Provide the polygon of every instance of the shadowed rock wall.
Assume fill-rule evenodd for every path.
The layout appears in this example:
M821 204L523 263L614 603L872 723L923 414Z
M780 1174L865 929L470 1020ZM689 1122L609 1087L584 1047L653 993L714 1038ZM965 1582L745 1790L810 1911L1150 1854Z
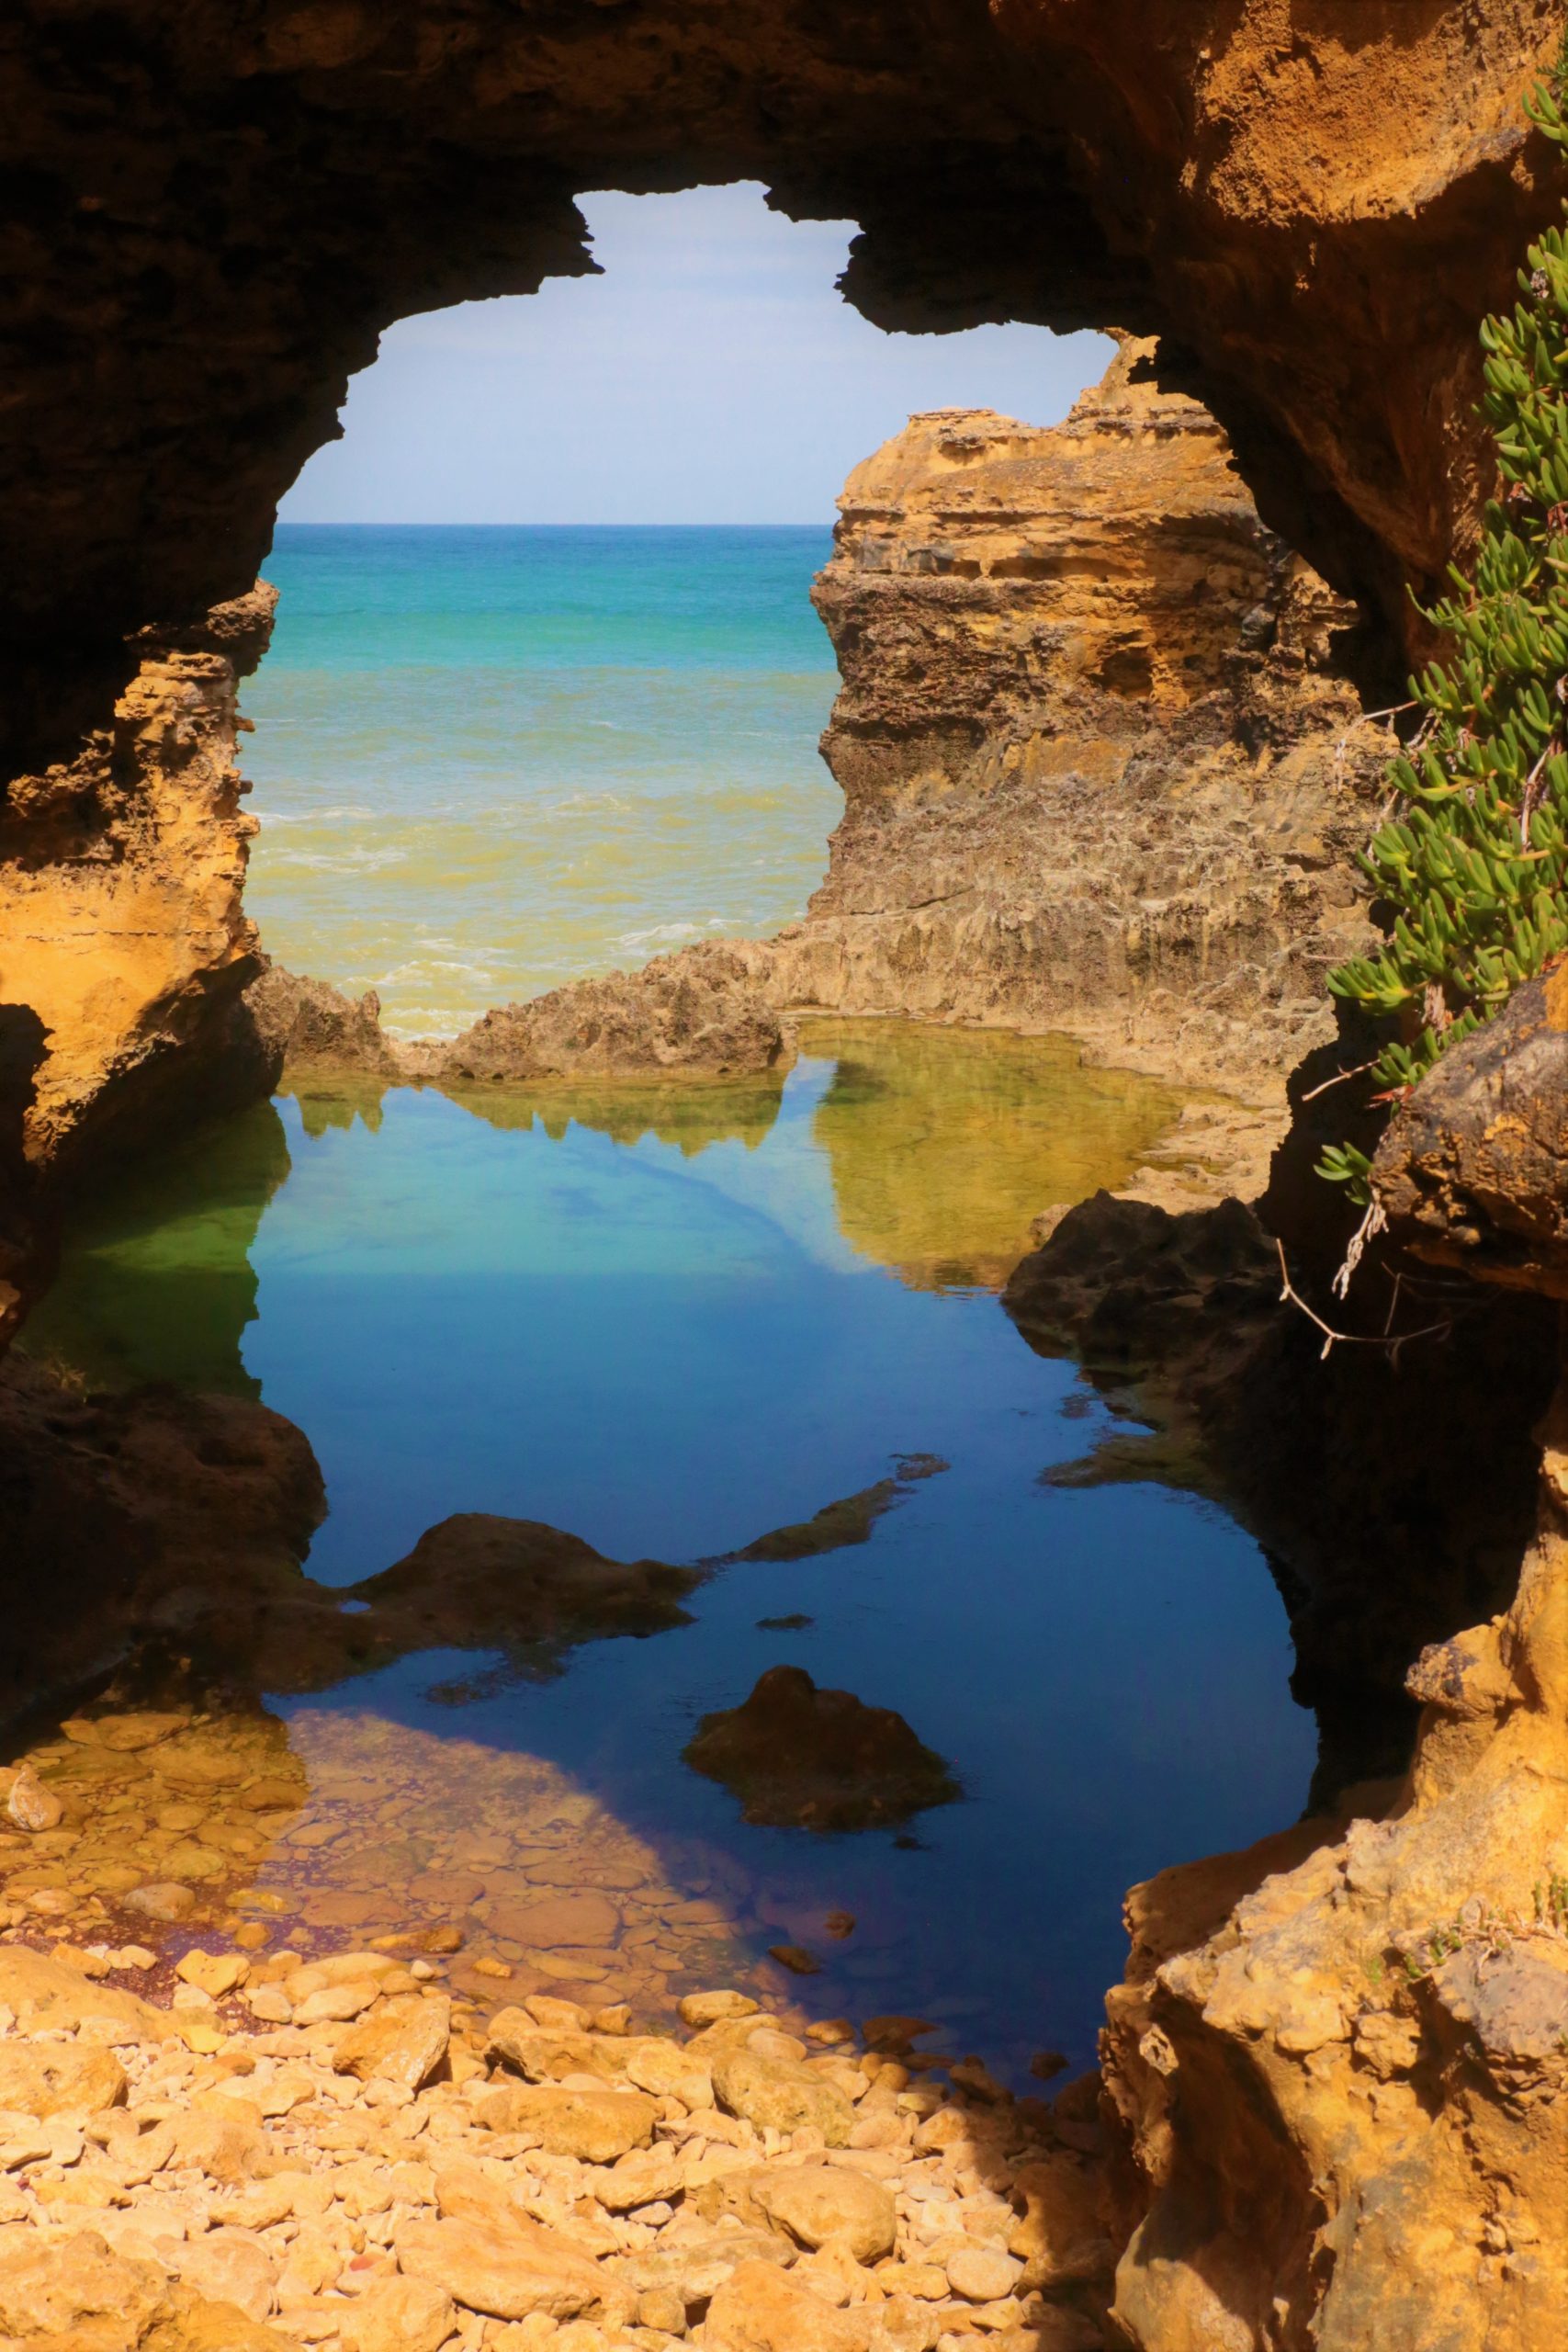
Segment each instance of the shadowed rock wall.
M186 628L145 632L135 647L139 665L104 728L94 729L73 757L32 776L13 778L0 814L0 999L29 1008L44 1032L29 1102L19 1113L23 1156L34 1170L58 1177L128 1119L144 1125L172 1089L191 1097L199 1086L239 993L261 968L256 931L243 912L242 893L253 820L239 806L246 786L236 764L238 678L254 669L269 639L276 593L263 583Z

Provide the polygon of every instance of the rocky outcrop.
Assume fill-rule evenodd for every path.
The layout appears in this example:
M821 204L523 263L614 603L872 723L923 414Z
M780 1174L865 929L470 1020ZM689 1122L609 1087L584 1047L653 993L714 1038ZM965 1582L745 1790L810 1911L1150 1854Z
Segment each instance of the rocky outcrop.
M1128 1898L1133 1952L1126 1982L1111 1993L1102 2052L1107 2094L1127 2136L1124 2217L1133 2233L1118 2270L1115 2320L1139 2352L1213 2344L1267 2352L1554 2346L1568 2323L1568 2250L1558 2188L1568 1975L1568 1803L1563 1800L1563 1595L1568 1592L1568 1401L1550 1404L1558 1310L1546 1299L1509 1295L1515 1270L1505 1257L1498 1287L1427 1277L1378 1245L1342 1302L1298 1264L1294 1280L1346 1336L1317 1366L1323 1330L1269 1303L1269 1247L1241 1209L1185 1220L1106 1198L1074 1212L1010 1287L1009 1305L1028 1338L1049 1351L1064 1334L1157 1435L1109 1441L1098 1475L1217 1476L1267 1544L1293 1617L1300 1692L1320 1707L1328 1795L1354 1770L1398 1765L1398 1747L1377 1744L1399 1660L1426 1642L1405 1687L1421 1717L1410 1773L1346 1792L1347 1821L1309 1823L1250 1852L1168 1870ZM1401 1118L1483 1170L1488 1121L1463 1114L1471 1097L1497 1112L1497 1069L1475 1041L1457 1050L1450 1114L1419 1125L1419 1091ZM1391 1272L1416 1294L1394 1302L1396 1332L1436 1321L1437 1336L1382 1346ZM1528 1061L1551 1017L1540 1002L1518 1022Z
M602 1078L657 1079L675 1070L697 1078L733 1079L769 1071L786 1055L786 1033L754 980L745 952L716 942L656 959L638 970L586 978L527 1001L491 1011L449 1046L407 1049L403 1058L409 1071L442 1082L481 1085Z
M0 816L0 999L28 1011L43 1033L20 1125L24 1158L39 1178L52 1183L174 1115L175 1100L214 1108L222 1096L233 1004L260 967L256 933L241 908L249 839L256 826L239 805L246 786L236 764L238 680L258 663L270 634L276 592L262 583L189 627L143 631L132 645L136 671L104 723L68 757L34 775L11 776Z
M1366 721L1351 676L1359 616L1263 526L1222 430L1200 401L1157 385L1153 345L1126 341L1104 379L1052 431L968 410L922 415L850 477L831 559L814 589L844 677L822 749L846 796L828 876L803 921L772 944L771 983L784 1001L1070 1029L1165 1074L1258 1084L1332 1032L1323 974L1369 937L1357 858L1372 820L1384 736Z
M1568 2044L1568 1778L1564 1772L1563 1594L1568 1593L1568 1417L1560 1400L1547 1426L1540 1526L1506 1612L1423 1652L1409 1682L1424 1711L1416 1766L1392 1814L1361 1817L1303 1860L1260 1855L1203 1917L1178 1873L1134 1897L1141 1958L1126 1988L1112 1996L1106 2054L1109 2088L1130 2132L1149 2204L1119 2269L1116 2312L1130 2341L1148 2352L1197 2342L1357 2352L1371 2342L1399 2352L1556 2345L1568 2324L1568 2240L1561 2192L1564 2049Z
M355 1001L324 982L297 976L274 964L245 990L240 1015L254 1038L258 1061L278 1076L339 1073L398 1081L404 1074L398 1051L380 1027L380 1000L373 989Z
M766 1671L739 1706L705 1715L682 1755L694 1770L725 1784L740 1801L745 1820L773 1826L794 1826L827 1834L897 1824L925 1809L953 1801L961 1792L944 1760L922 1743L905 1719L891 1709L871 1706L849 1691L819 1689L803 1668L780 1665Z
M727 1558L691 1565L609 1559L577 1536L540 1522L485 1513L456 1513L425 1531L405 1557L347 1589L322 1587L302 1571L326 1504L321 1472L305 1432L252 1396L195 1395L168 1382L85 1396L17 1350L0 1368L0 1511L11 1578L0 1665L0 1726L37 1709L40 1702L116 1670L137 1689L176 1685L248 1692L317 1690L413 1653L443 1649L498 1652L520 1673L553 1675L576 1645L601 1637L650 1635L689 1623L682 1601L715 1572L821 1555L864 1541L876 1512L894 1506L913 1481L946 1467L932 1456L898 1457L893 1479L825 1507L813 1521L768 1532Z
M28 1126L35 1153L84 1167L103 1143L157 1125L164 1080L188 1080L253 949L234 897L245 828L232 808L229 664L243 669L254 625L243 616L280 496L310 450L333 435L347 380L398 315L592 268L573 189L757 177L785 211L860 221L845 290L874 320L906 329L1003 317L1167 331L1167 386L1197 390L1224 423L1267 522L1380 616L1385 654L1416 626L1401 583L1437 579L1489 485L1477 417L1476 319L1506 292L1525 237L1556 208L1548 153L1524 129L1518 96L1559 30L1548 0L1498 0L1413 20L1388 0L1302 22L1285 0L1202 0L1153 27L1135 0L1016 0L978 15L966 0L932 0L914 34L899 12L861 13L852 34L803 6L597 10L564 37L497 0L422 0L390 17L353 1L232 17L203 0L173 21L108 0L87 40L64 41L50 10L28 0L3 69L13 149L0 327L14 353L0 447L7 540L0 560L0 903L9 947L0 990L54 1032ZM1229 933L1223 952L1269 956L1269 921ZM1174 922L1165 941L1201 965L1203 944ZM945 853L909 835L910 868Z
M1562 960L1519 990L1495 1019L1450 1051L1394 1112L1377 1148L1371 1174L1374 1195L1391 1227L1418 1257L1499 1283L1568 1300L1568 961Z

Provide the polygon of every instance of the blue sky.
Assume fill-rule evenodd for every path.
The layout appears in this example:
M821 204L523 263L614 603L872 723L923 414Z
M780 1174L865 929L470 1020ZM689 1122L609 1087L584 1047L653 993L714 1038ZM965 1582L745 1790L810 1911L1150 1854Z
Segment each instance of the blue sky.
M473 303L402 321L384 336L378 363L354 379L344 416L345 437L313 457L283 505L284 520L353 522L826 522L847 471L921 408L986 405L1041 424L1056 422L1111 355L1108 340L1013 325L942 336L886 335L866 322L836 292L853 223L793 223L766 209L760 187L745 185L643 198L607 193L582 198L604 277L547 281L536 296Z

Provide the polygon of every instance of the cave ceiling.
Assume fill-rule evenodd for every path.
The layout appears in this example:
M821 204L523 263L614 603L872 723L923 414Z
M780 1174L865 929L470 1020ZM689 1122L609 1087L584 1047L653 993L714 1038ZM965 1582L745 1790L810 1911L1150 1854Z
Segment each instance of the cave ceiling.
M1461 536L1481 486L1474 324L1506 292L1524 238L1556 209L1547 153L1523 129L1519 93L1559 32L1547 0L13 0L0 40L7 154L0 176L0 331L6 345L0 594L6 772L64 756L128 673L127 634L186 618L246 589L267 548L276 503L310 453L334 434L347 382L397 317L592 268L576 195L755 177L787 214L856 220L846 295L885 328L939 331L989 319L1161 331L1169 368L1221 414L1266 514L1340 583L1397 616L1404 576L1430 580Z

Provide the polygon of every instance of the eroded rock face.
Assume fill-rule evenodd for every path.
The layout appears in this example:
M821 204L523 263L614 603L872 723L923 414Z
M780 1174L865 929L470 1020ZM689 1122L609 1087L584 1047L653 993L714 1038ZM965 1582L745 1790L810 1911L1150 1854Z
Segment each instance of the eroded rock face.
M397 1051L380 1027L380 1000L374 989L355 1001L329 984L295 975L274 964L245 990L241 1016L254 1035L259 1060L277 1074L348 1073L395 1081L404 1074Z
M838 25L806 5L594 12L564 32L497 0L423 0L391 17L360 5L151 17L130 0L107 0L88 39L63 40L49 10L26 6L3 71L15 145L0 327L16 350L0 449L7 537L0 560L0 843L10 936L39 949L0 989L55 1031L30 1118L34 1149L52 1162L155 1121L164 1076L195 1086L201 1046L254 949L236 900L244 827L227 802L228 662L243 670L253 623L213 618L245 605L281 492L334 424L348 381L398 315L592 268L573 189L759 177L786 211L862 222L845 288L871 318L904 329L1012 317L1173 332L1168 364L1223 417L1268 521L1381 614L1387 651L1412 625L1402 576L1428 585L1466 532L1485 488L1474 322L1507 288L1524 238L1555 209L1550 155L1524 130L1518 96L1558 34L1550 0L1492 0L1465 13L1334 4L1304 27L1284 0L1206 0L1152 28L1135 0L1013 0L993 11L933 0L914 29L897 11ZM1186 875L1180 908L1108 936L1134 970L1197 962L1224 1025L1224 974L1255 963L1271 1002L1294 1004L1301 973L1274 952L1334 890L1304 841L1296 838L1288 918L1258 876L1247 893ZM907 865L941 869L944 843L908 834ZM1011 935L978 943L1012 991ZM1007 865L1006 799L982 852ZM184 822L193 792L215 803L199 840ZM1296 613L1277 645L1315 636ZM79 943L95 942L89 1003Z
M979 410L922 415L850 477L831 560L814 590L845 679L822 748L846 796L828 876L804 921L773 944L772 983L786 1001L1073 1027L1166 1073L1257 1081L1332 1033L1323 974L1369 937L1356 857L1371 824L1383 734L1365 720L1348 673L1359 616L1263 526L1222 430L1200 401L1156 385L1153 345L1126 342L1103 380L1052 431Z
M1525 136L1519 93L1561 31L1552 0L1412 10L1403 0L1330 0L1305 18L1291 0L1202 0L1152 19L1142 0L931 0L919 15L872 7L848 22L798 0L536 16L502 0L420 0L390 13L359 1L226 12L203 0L175 16L107 0L87 40L62 37L54 10L27 0L6 60L6 119L15 128L1 328L16 349L0 461L8 539L0 589L8 773L68 759L127 681L126 635L244 594L263 557L276 502L310 450L333 435L346 381L395 317L588 268L575 189L760 178L787 211L861 221L847 290L878 322L929 329L992 317L1176 328L1204 367L1273 517L1346 588L1372 578L1402 627L1401 572L1437 573L1475 503L1478 464L1476 320L1507 288L1527 232L1555 213L1548 150Z
M1562 961L1519 990L1494 1020L1448 1053L1392 1117L1374 1156L1373 1191L1396 1234L1420 1257L1506 1286L1568 1299L1568 961Z
M260 968L256 932L243 912L242 891L253 821L239 806L245 786L236 763L238 681L259 662L270 635L276 592L262 583L186 628L145 630L130 650L138 666L110 714L71 756L32 775L11 775L0 816L0 1000L27 1008L43 1033L20 1123L25 1160L51 1181L171 1114L173 1098L213 1107L221 1095L229 1023L238 993Z
M1410 1784L1387 1818L1363 1817L1303 1858L1282 1851L1239 1860L1228 1890L1179 1870L1134 1894L1134 1966L1111 2004L1106 2070L1152 2201L1119 2270L1116 2312L1132 2342L1150 2352L1193 2341L1358 2352L1370 2342L1398 2348L1554 2345L1568 2324L1568 2232L1563 2227L1562 2109L1568 2021L1568 1945L1561 1888L1568 1863L1563 1618L1568 1581L1568 1412L1561 1396L1548 1423L1539 1532L1507 1612L1425 1652L1409 1679L1425 1713Z
M449 1046L412 1049L404 1055L405 1067L416 1074L457 1086L601 1078L658 1078L675 1069L690 1077L725 1079L765 1073L786 1054L786 1037L776 1014L756 983L744 951L724 944L704 944L676 956L658 957L638 970L585 978L530 1001L491 1011Z
M773 1826L796 1826L830 1833L897 1822L924 1808L953 1801L961 1792L943 1759L922 1743L904 1718L892 1710L871 1706L848 1691L820 1690L802 1668L782 1665L765 1671L741 1705L705 1716L683 1755L695 1770L724 1783L740 1799L746 1820Z

